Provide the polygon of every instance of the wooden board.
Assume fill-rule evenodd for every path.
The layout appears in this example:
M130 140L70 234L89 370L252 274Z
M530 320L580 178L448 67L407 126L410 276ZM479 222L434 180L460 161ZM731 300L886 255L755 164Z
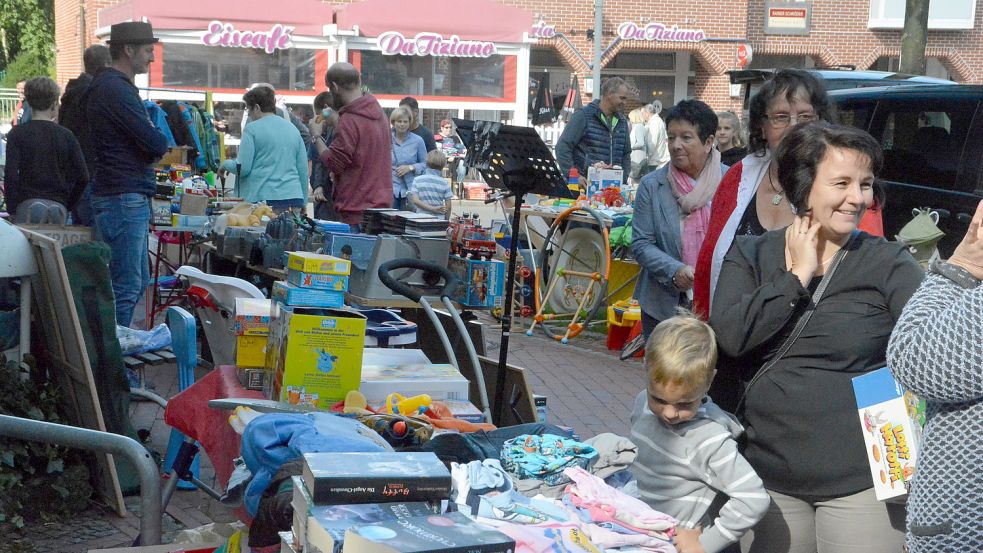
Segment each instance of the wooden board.
M37 317L41 324L42 342L58 385L63 393L70 425L106 432L106 428L95 383L61 251L61 244L55 239L22 228L35 254L39 272L33 279ZM103 500L115 510L120 517L126 516L126 510L113 457L109 454L95 453L98 465L96 490Z
M495 424L500 427L537 422L537 412L532 392L525 377L525 369L511 364L506 364L505 394L506 402L505 414L502 420L496 420ZM485 356L478 356L482 368L493 417L499 417L494 411L495 399L495 389L499 363L497 358L493 359Z

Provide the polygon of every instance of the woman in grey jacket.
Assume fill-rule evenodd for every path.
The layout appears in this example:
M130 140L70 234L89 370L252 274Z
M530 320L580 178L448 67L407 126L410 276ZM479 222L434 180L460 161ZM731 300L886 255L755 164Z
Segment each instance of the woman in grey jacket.
M888 363L898 381L927 402L926 424L908 504L906 540L910 553L926 553L960 551L983 551L983 502L980 497L983 486L983 457L976 443L983 434L983 251L983 205L981 201L965 237L947 262L933 262L929 275L907 304L893 332L888 350Z
M707 104L696 100L684 100L672 108L666 118L670 163L642 178L635 199L632 227L632 252L641 268L634 292L642 311L643 336L647 337L658 323L674 315L677 306L686 302L685 295L692 288L695 264L709 220L710 202L727 167L720 164L720 155L713 145L718 122L717 116Z

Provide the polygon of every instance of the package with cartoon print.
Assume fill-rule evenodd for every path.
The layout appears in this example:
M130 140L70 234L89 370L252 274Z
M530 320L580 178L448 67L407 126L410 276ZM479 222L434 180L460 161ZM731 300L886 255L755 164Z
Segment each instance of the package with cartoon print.
M897 383L887 367L853 378L853 386L857 402L859 419L864 437L865 456L869 462L876 498L883 501L901 501L909 490L915 469L922 429L925 421L925 402Z
M359 313L346 309L291 307L274 301L271 318L270 339L267 351L267 365L273 371L272 399L322 408L326 408L343 399L348 391L358 389L361 378L366 319Z

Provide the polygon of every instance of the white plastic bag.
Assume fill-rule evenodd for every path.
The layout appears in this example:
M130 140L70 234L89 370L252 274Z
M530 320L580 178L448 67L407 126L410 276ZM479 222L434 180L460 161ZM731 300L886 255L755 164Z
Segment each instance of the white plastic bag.
M166 324L162 323L148 331L139 330L117 325L116 332L122 351L123 355L131 355L165 348L171 346L171 335L169 329Z

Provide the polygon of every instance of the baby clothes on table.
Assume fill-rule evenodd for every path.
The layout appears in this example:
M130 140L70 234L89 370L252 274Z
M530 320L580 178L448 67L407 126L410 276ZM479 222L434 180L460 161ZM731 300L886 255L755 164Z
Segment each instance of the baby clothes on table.
M459 463L451 463L451 472L453 491L452 499L458 504L459 510L468 514L473 514L478 511L481 496L488 493L499 492L506 492L512 490L512 481L497 459L486 459L482 461L473 461L465 464Z
M629 439L613 433L602 433L588 439L584 443L594 448L598 454L597 458L590 469L591 473L605 480L610 476L630 468L637 457L638 447Z
M588 510L593 522L614 522L627 528L659 538L668 540L678 522L671 516L654 510L641 500L629 496L605 484L603 480L578 467L564 469L564 474L574 482L568 488L570 500L575 506Z
M477 516L509 521L524 524L533 524L549 522L565 522L571 519L570 513L549 499L529 498L514 490L500 493L481 495Z
M523 525L506 522L488 522L497 530L511 537L516 543L515 553L602 553L577 524L564 523L529 525Z
M648 535L633 532L629 533L614 531L607 527L602 524L585 524L583 527L594 544L603 549L611 549L632 546L659 553L676 553L676 548L668 540Z
M520 479L540 479L551 486L569 481L562 471L569 467L587 468L598 453L593 447L571 439L549 434L543 435L521 435L504 443L501 454L502 465L506 471Z

